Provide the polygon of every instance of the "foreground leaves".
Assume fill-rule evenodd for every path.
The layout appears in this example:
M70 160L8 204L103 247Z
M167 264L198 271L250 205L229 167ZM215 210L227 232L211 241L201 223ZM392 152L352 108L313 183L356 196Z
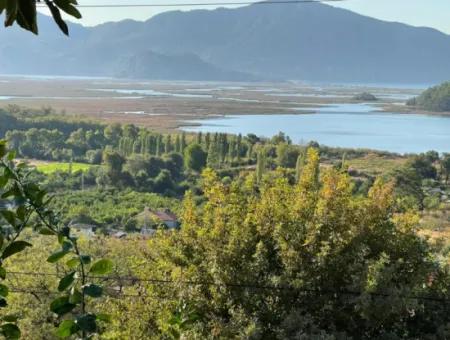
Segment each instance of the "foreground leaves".
M7 27L12 26L15 22L22 28L35 34L38 34L37 11L37 4L36 0L0 0L0 14L6 12L4 25ZM45 0L45 4L49 9L55 22L64 34L69 35L69 29L61 15L61 10L67 14L77 19L81 19L81 14L76 7L77 3L76 0Z

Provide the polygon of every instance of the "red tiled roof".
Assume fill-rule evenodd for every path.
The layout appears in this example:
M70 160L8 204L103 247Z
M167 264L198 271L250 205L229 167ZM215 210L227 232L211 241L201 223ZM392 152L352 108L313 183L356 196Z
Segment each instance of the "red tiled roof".
M156 216L156 217L162 221L166 222L167 221L172 221L176 222L178 220L176 215L168 211L156 211L151 213Z

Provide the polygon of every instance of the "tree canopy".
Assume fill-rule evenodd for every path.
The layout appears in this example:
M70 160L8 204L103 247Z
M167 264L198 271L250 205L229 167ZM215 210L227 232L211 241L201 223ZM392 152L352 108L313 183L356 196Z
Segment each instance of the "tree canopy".
M442 112L446 112L450 111L450 82L446 82L442 84L431 88L430 88L423 93L419 96L411 99L406 103L410 106L413 106L421 109L429 111Z

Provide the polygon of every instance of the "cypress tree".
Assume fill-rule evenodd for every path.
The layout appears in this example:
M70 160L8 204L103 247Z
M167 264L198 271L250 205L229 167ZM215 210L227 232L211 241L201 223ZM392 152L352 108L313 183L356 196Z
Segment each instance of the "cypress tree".
M209 150L210 145L211 141L211 136L209 132L205 135L205 144L206 150Z
M172 146L171 135L169 135L171 134L167 135L166 139L165 148L165 153L167 154L171 152L172 150Z
M296 182L298 183L300 179L303 167L305 162L305 158L303 154L300 154L297 159L296 166L296 173L295 171L296 177Z
M259 151L257 155L257 159L256 172L257 183L260 184L265 171L266 165L266 159L265 155L263 151Z
M181 153L182 152L181 148L181 144L180 135L177 134L175 142L175 150L177 153Z
M186 139L186 135L185 132L183 132L181 138L181 153L184 153L184 151L187 145Z
M197 144L202 145L202 132L199 132L197 135Z

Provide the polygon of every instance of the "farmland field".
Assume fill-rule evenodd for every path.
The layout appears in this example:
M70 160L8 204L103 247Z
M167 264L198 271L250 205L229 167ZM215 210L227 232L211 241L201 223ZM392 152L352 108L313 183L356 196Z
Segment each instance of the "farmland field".
M71 172L83 171L83 172L88 170L93 166L89 164L79 163L75 163L53 162L37 162L37 164L36 164L32 162L30 164L35 166L37 170L45 174L49 174L53 173L57 171L66 172L73 171Z

